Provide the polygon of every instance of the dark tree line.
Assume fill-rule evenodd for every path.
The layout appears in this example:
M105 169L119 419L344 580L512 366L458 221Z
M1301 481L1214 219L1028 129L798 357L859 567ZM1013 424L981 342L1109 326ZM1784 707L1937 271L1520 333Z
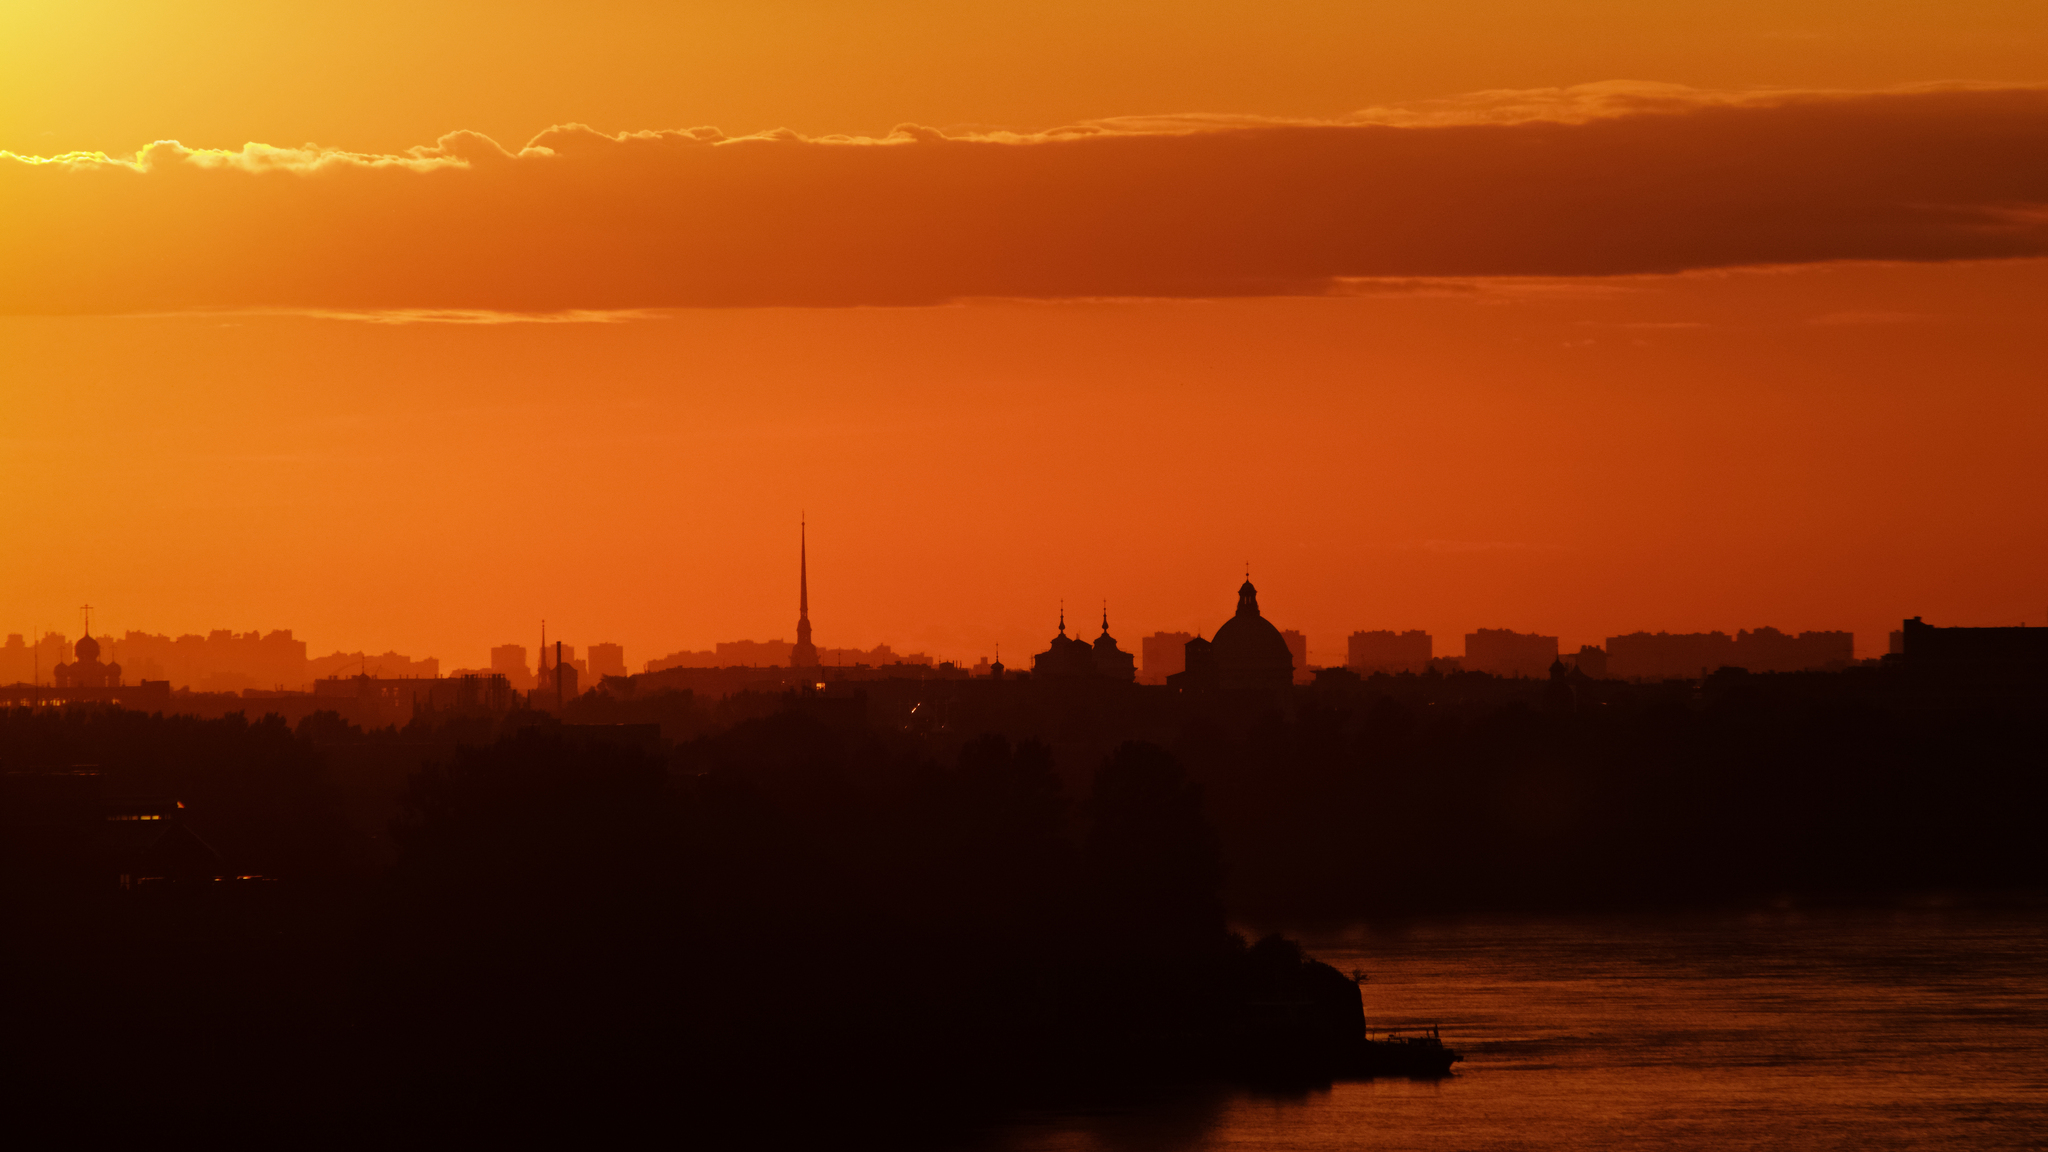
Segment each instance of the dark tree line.
M1065 796L1044 746L983 737L944 765L866 727L792 710L737 724L664 753L581 729L518 727L419 771L407 789L396 866L351 888L330 878L350 854L273 856L284 884L273 889L168 886L41 918L17 900L9 911L31 945L8 953L16 988L77 975L60 998L15 1002L18 1034L42 1039L55 1098L105 1119L126 1102L135 1115L324 1115L331 1136L408 1127L454 1136L503 1123L586 1133L671 1112L725 1140L889 1123L910 1139L937 1136L1022 1099L1221 1068L1246 999L1309 964L1296 954L1250 950L1225 927L1218 846L1193 783L1164 749L1130 743L1105 760L1083 802ZM301 834L330 828L314 739L380 739L314 721L301 740L277 725L222 721L203 731L244 747L214 786L282 796L237 809L235 819L290 816ZM164 719L70 717L71 750L117 746L109 731L158 729L170 749L193 727ZM195 1059L132 1058L170 1035L207 1049ZM138 773L168 787L180 753ZM104 950L78 950L78 925L89 924ZM274 966L245 982L239 956Z
M349 869L349 834L339 806L340 783L327 772L320 751L274 715L251 721L238 714L214 721L96 707L55 712L0 711L0 769L17 779L28 773L56 771L93 775L103 798L132 800L171 799L185 803L184 819L237 870L307 879L332 877ZM0 793L0 804L15 803L17 788ZM328 713L310 725L314 730L335 719Z
M686 1084L697 1109L753 1115L796 1097L805 1113L944 1120L1048 1089L1146 1068L1165 1073L1214 1054L1187 1049L1190 1036L1214 1049L1228 1024L1230 983L1244 947L1224 928L1217 849L1192 784L1164 750L1131 744L1103 764L1084 813L1069 812L1043 746L977 739L950 765L934 765L873 736L793 712L744 723L679 749L672 767L641 751L531 728L419 777L389 904L374 932L380 1029L407 1036L418 1065L392 1071L398 1082L493 1101L515 1084L524 1103L609 1101L616 1108Z
M2048 886L2048 859L2037 847L2048 800L2048 729L2038 705L2000 701L1926 708L1894 696L1844 690L1840 677L1750 676L1730 671L1698 687L1591 685L1560 702L1538 690L1508 693L1499 682L1462 686L1422 677L1391 678L1313 696L1289 717L1273 712L1240 727L1192 725L1175 749L1205 789L1231 865L1230 903L1236 914L1290 923L1464 911L1658 908L1792 895L1825 899L1893 896L1912 889L2021 890Z

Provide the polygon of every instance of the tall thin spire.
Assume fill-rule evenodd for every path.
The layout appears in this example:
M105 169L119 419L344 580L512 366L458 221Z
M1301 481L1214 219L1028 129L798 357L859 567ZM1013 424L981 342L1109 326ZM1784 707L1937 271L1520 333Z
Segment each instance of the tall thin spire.
M812 628L808 615L807 546L807 516L800 513L799 619L796 626L796 642L791 651L791 667L814 667L819 665L820 661L811 639Z
M1106 598L1103 603L1102 622L1102 631L1106 636L1109 631L1109 623L1107 618L1106 603Z

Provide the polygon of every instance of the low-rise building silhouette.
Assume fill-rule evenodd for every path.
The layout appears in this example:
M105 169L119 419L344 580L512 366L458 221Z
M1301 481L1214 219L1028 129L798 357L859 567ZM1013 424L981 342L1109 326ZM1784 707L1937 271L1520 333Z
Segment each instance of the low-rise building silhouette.
M795 662L795 645L779 639L761 642L747 640L718 643L715 647L716 666L733 667L756 667L801 666Z
M1165 684L1170 676L1185 669L1185 645L1195 637L1192 633L1162 631L1141 639L1141 682L1156 685Z
M1606 638L1609 674L1625 680L1697 677L1733 663L1733 639L1724 632L1715 631L1706 633L1673 634L1640 632Z
M315 679L353 674L363 674L391 678L436 678L440 676L440 662L436 657L412 658L392 650L379 654L372 654L359 650L355 652L338 651L327 656L312 659L307 662L308 673Z
M509 711L515 701L515 689L502 674L471 675L437 678L383 678L360 674L354 676L324 678L315 682L310 700L302 697L296 700L262 698L259 708L297 715L319 710L334 711L349 721L367 728L405 725L421 714L497 716ZM565 686L570 687L575 674L573 668L567 668Z
M505 677L510 686L521 691L531 690L535 683L534 672L527 666L527 648L518 644L507 644L494 647L490 650L491 659L490 672Z
M710 669L720 667L717 650L680 650L647 660L643 665L642 674L675 669Z
M1607 654L1602 648L1592 645L1583 645L1576 653L1560 655L1560 660L1566 668L1576 672L1590 679L1606 679L1608 674L1608 661Z
M1902 622L1903 658L1908 668L1916 671L1977 679L2000 678L2018 682L2034 681L2048 675L2048 628L2010 627L1938 627L1925 624L1918 616Z
M820 665L848 667L859 665L874 667L897 665L913 665L929 667L937 663L935 658L925 653L896 653L888 643L880 643L872 649L864 650L856 648L819 648Z
M683 650L645 661L642 674L681 669L698 669L795 667L793 645L783 640L719 642L712 650ZM816 648L818 663L809 667L852 667L859 665L874 667L898 664L932 666L938 661L927 653L897 653L885 642L870 649L848 648Z
M1855 660L1853 633L1842 631L1811 631L1790 635L1770 627L1739 631L1733 645L1733 666L1744 668L1751 672L1787 672L1844 668Z
M1346 667L1362 676L1377 673L1419 673L1426 670L1433 655L1433 641L1429 633L1421 630L1411 630L1397 633L1390 630L1356 631L1348 638Z
M264 633L254 630L240 633L227 629L215 629L204 636L189 634L176 637L131 630L111 642L112 655L133 677L166 679L175 686L204 691L239 691L247 688L304 690L320 673L309 661L307 643L294 637L290 629L279 629Z
M1511 630L1482 628L1465 636L1464 670L1503 676L1546 677L1559 655L1559 639L1554 636L1518 633Z
M21 633L8 634L4 645L0 645L0 685L13 684L50 683L52 669L72 655L68 640L63 633L43 633L30 645ZM134 676L146 675L129 668L128 674Z
M1293 664L1295 683L1304 684L1312 682L1312 674L1309 670L1308 653L1308 640L1305 634L1297 630L1287 629L1280 632L1283 641L1288 647Z
M624 647L618 643L594 643L587 649L587 664L590 677L595 682L607 676L628 676Z
M1722 632L1678 634L1641 632L1607 638L1608 674L1623 679L1691 678L1708 674L1722 667L1739 667L1755 673L1819 670L1844 667L1854 659L1853 633L1836 631L1811 631L1792 636L1770 627L1740 631L1734 638Z

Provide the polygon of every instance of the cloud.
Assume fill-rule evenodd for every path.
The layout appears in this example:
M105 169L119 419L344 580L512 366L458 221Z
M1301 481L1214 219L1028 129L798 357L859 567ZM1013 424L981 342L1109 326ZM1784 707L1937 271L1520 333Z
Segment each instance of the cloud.
M162 141L127 159L86 152L39 159L0 154L0 313L139 312L210 308L303 310L448 322L458 317L608 315L668 307L929 304L965 298L1173 298L1474 291L1486 283L1544 292L1543 281L1847 260L1931 261L2048 255L2048 89L1953 86L1874 93L1709 92L1659 85L1611 84L1476 96L1361 112L1336 123L1192 115L1106 120L1041 132L955 136L907 125L882 138L725 135L712 128L608 135L578 124L553 127L515 151L468 131L392 156L317 147L205 150Z
M472 132L450 133L433 147L415 147L403 155L362 154L307 144L298 148L282 148L251 142L238 151L188 148L176 140L157 140L129 158L111 157L103 152L74 152L48 157L27 157L0 151L0 158L31 166L73 171L109 168L138 173L171 173L183 168L205 171L276 172L314 173L338 169L430 171L440 168L467 168L473 160L511 157L491 139Z
M1536 544L1508 541L1466 541L1429 539L1403 542L1391 546L1396 551L1418 551L1455 555L1525 551L1561 551L1563 546L1554 544Z
M1808 318L1806 324L1820 326L1853 326L1906 324L1930 321L1937 318L1927 314L1891 311L1838 311Z
M1446 127L1482 124L1505 125L1540 122L1575 124L1633 116L1681 114L1708 109L1772 108L1806 104L1824 104L1886 96L1938 95L1948 93L1993 93L2013 90L2012 86L1953 82L1905 86L1880 93L1835 90L1807 90L1764 88L1727 91L1704 90L1676 84L1621 80L1562 87L1486 91L1363 109L1343 118L1340 122L1415 127Z
M1578 322L1581 326L1611 328L1626 330L1694 330L1710 327L1709 323L1698 321L1628 321L1624 322L1583 320Z
M226 312L206 311L210 314L229 316L249 316L282 315L393 326L424 324L491 326L519 324L616 324L663 318L667 313L649 309L592 310L576 309L547 312L511 312L476 309L435 309L413 308L371 309L304 308L245 308ZM165 313L140 313L141 317L163 316ZM191 310L169 315L191 315Z

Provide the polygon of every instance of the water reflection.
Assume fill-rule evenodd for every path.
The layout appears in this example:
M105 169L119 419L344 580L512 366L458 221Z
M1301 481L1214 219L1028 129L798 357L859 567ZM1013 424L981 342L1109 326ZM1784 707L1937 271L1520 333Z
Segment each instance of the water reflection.
M984 1147L1003 1150L1356 1149L1378 1150L1763 1148L2020 1149L2048 1143L2048 919L2039 912L1922 910L1906 912L1427 925L1396 931L1307 937L1316 955L1346 971L1363 968L1368 1015L1374 1028L1442 1023L1447 1041L1467 1053L1455 1076L1443 1081L1376 1080L1291 1090L1224 1088L1186 1091L1111 1109L1029 1117L991 1137Z

